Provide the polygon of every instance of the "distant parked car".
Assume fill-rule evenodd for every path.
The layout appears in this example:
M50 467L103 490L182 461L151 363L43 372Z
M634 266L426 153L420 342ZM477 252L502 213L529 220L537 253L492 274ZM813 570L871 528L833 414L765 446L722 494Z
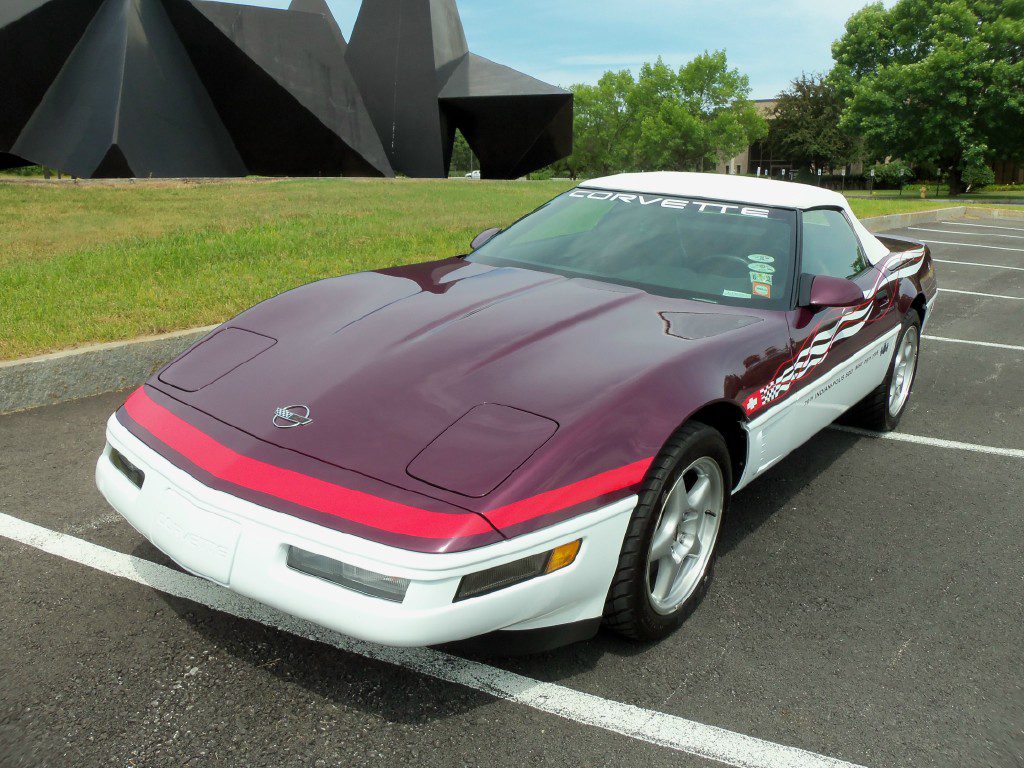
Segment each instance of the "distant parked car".
M466 179L479 180L481 179L481 171L475 170L471 172L466 174L465 177Z
M96 481L107 499L144 535L186 569L283 610L361 639L401 646L433 645L501 631L518 649L537 649L591 637L601 623L634 639L658 639L678 627L707 591L731 497L842 414L873 430L894 430L906 408L917 369L921 328L931 315L937 288L931 256L923 244L869 234L840 195L815 187L734 176L651 172L586 181L506 229L482 232L466 256L324 280L271 299L231 320L155 375L110 420Z

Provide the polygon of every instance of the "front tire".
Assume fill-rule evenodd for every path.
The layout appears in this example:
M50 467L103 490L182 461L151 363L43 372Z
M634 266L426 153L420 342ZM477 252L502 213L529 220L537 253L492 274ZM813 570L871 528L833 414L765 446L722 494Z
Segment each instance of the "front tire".
M908 406L918 367L921 335L921 321L915 311L904 322L886 377L880 385L850 411L848 422L872 431L887 432L895 430Z
M618 565L605 605L604 620L607 627L634 640L651 641L663 638L678 628L703 600L712 579L720 530L729 504L732 486L731 460L725 440L719 432L699 422L693 422L680 429L670 440L653 464L643 485L625 537Z

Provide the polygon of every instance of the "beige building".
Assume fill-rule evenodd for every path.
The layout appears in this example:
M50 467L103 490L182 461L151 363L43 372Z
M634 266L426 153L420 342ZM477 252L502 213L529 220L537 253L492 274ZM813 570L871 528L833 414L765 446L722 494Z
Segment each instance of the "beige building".
M775 178L791 178L794 171L798 170L794 162L784 156L776 156L768 142L762 140L754 143L743 152L727 161L720 162L716 169L718 173L741 175L760 175ZM754 102L760 114L768 120L772 118L774 109L778 102L777 99L762 99ZM847 166L846 171L847 175L859 175L864 173L864 164L860 162Z
M786 169L787 177L792 170L792 164L779 160L774 164L769 152L762 141L750 146L743 152L729 160L723 159L716 167L717 173L738 175L749 174L755 174L760 167L762 175L781 176L781 170ZM767 119L771 119L774 108L777 103L777 99L762 99L754 102L759 113Z

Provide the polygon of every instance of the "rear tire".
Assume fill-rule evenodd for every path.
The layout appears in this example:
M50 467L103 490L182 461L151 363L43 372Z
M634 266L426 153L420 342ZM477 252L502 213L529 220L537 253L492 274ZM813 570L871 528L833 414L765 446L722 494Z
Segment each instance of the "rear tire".
M645 480L625 536L617 568L606 601L603 620L607 627L631 639L645 641L660 640L679 627L701 602L709 587L713 574L721 525L728 509L732 484L731 459L725 440L719 432L699 422L693 422L681 428L669 441L652 465Z
M850 410L844 422L874 431L887 432L895 430L908 406L918 367L920 344L921 321L916 312L912 312L904 321L886 377L881 384L864 399Z

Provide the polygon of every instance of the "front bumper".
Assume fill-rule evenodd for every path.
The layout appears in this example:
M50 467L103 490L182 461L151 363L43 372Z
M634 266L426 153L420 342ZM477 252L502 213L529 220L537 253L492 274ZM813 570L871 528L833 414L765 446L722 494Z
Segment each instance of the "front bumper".
M105 497L140 533L186 570L288 613L362 640L396 646L416 647L468 639L499 630L533 630L595 619L602 615L605 598L617 564L625 531L638 498L634 496L540 531L478 549L448 554L415 553L364 540L271 510L205 486L149 448L112 417L107 426L108 443L96 466L96 482ZM456 590L465 575L524 558L582 538L583 544L574 564L564 569L493 593L455 603ZM402 604L367 596L289 568L286 561L290 546L383 574L408 579L411 583ZM146 474L140 490L110 460L111 446Z

